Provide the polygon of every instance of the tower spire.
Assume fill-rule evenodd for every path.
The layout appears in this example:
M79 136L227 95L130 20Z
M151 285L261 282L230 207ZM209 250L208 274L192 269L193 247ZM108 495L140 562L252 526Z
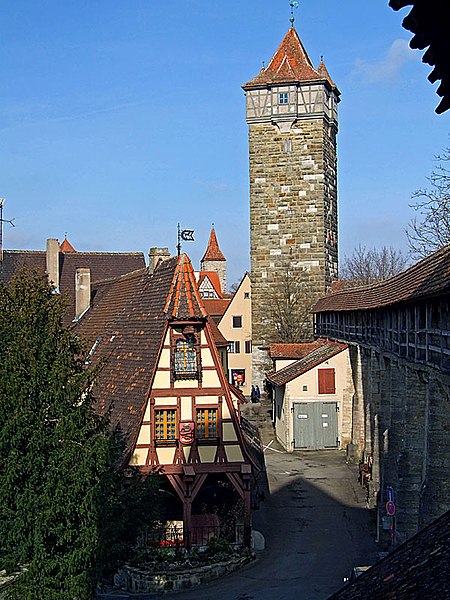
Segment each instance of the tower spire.
M294 9L298 8L298 1L294 0L290 0L290 8L291 6L290 14L291 12L290 20L291 26L294 27L295 18L294 15Z

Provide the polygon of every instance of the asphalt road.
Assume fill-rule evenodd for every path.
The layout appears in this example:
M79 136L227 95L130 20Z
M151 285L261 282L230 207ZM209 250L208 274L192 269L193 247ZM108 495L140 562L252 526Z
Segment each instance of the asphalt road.
M266 455L271 495L253 515L253 527L265 536L266 550L257 554L257 559L236 573L188 591L163 595L174 600L324 600L343 585L343 577L349 575L353 566L371 564L377 560L377 548L374 542L373 516L365 507L364 492L358 484L356 467L345 463L345 454L340 451L306 451L287 454L268 449ZM159 595L135 595L123 593L109 598L139 598L143 600L162 597Z

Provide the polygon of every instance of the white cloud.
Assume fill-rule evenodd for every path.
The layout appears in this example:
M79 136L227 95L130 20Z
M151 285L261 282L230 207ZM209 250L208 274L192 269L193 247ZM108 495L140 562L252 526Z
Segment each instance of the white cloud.
M396 80L404 64L412 60L416 60L417 53L410 49L406 40L402 39L396 39L387 50L384 56L379 61L371 62L360 59L356 59L352 75L367 83L376 83Z

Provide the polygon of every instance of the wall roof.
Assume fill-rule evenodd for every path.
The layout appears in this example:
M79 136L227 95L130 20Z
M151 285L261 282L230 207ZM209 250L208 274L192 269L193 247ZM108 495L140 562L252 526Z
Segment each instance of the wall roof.
M367 310L383 307L403 302L413 301L423 298L430 297L450 291L450 244L420 261L401 273L383 281L330 294L320 299L314 306L312 310L316 313L327 312Z

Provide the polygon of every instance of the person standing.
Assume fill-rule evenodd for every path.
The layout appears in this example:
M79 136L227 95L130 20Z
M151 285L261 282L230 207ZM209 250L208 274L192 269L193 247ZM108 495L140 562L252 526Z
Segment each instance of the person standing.
M256 401L256 402L260 402L260 397L261 395L259 386L257 385L255 389Z
M256 390L254 386L255 385L252 385L251 389L251 393L250 395L252 404L257 402L257 397Z

